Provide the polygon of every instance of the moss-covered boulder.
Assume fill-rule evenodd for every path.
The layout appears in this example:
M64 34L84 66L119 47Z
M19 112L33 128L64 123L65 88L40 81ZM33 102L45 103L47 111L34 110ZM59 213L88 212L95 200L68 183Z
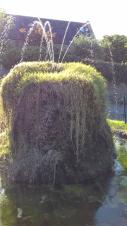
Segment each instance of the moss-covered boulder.
M10 178L18 181L30 183L40 182L43 183L77 183L84 182L86 179L96 177L101 174L111 171L113 165L114 155L114 150L111 132L106 122L105 107L105 81L97 71L90 66L77 63L71 63L57 64L49 62L36 62L32 63L22 63L14 67L3 81L2 88L2 94L4 109L9 120L11 144L11 162L9 168L9 172Z

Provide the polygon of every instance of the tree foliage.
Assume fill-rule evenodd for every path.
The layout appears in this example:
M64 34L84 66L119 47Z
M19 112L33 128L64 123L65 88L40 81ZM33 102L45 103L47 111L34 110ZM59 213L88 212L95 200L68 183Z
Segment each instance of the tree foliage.
M112 55L114 62L120 63L124 63L127 62L127 37L123 35L114 35L110 36L104 36L101 42L101 45L104 50L105 55L104 58L106 60L110 60L110 50L112 53Z
M69 61L80 61L95 66L95 68L101 72L106 79L111 80L116 80L116 82L126 82L127 84L127 73L126 75L127 69L127 37L123 35L104 36L102 40L99 41L95 39L91 39L86 37L82 35L80 35L74 39L74 41L70 49L69 54L67 54L66 60Z
M73 61L78 61L93 60L94 58L99 59L103 55L101 46L100 46L98 41L96 39L90 38L87 37L83 35L78 35L80 36L75 37L71 47L69 53L67 56L66 58L69 59L68 55L72 58Z

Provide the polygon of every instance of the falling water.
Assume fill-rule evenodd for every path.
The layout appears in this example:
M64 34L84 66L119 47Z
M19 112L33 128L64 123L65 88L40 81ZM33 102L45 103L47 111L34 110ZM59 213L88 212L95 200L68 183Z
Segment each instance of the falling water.
M94 56L95 58L94 53L94 48L93 41L94 40L90 39L91 43L90 41L91 46L90 50L91 58L94 62Z
M54 62L54 52L53 41L53 37L52 32L51 25L49 21L46 21L44 25L45 37L48 49L49 49L49 52L50 60ZM46 31L46 27L48 27L50 37L48 38Z
M42 30L42 34L40 43L39 54L39 61L41 61L42 57L42 51L43 43L44 39L46 41L47 49L48 55L49 53L50 60L54 62L54 54L53 41L53 37L52 32L51 25L49 21L46 21L44 25L43 24L40 18L38 18L39 22L39 24L38 21L36 21L36 23L40 25L40 26ZM51 37L48 37L47 31L49 31L49 36ZM45 28L48 27L48 30Z
M63 39L60 51L59 55L58 62L60 62L61 55L62 53L63 47L67 33L70 25L71 21L69 21L66 28Z
M39 61L41 61L42 57L42 50L44 38L45 33L43 29L43 27L44 29L43 24L40 18L38 18L39 21L41 25L42 30L42 34L40 43L39 54Z
M7 44L7 40L9 32L13 26L14 22L14 17L10 16L9 16L6 24L5 25L3 32L1 33L0 40L0 55L2 55L4 50L4 46Z
M40 44L39 56L39 60L41 60L42 56L42 48L44 39L46 41L47 49L49 55L50 61L53 61L54 63L54 56L53 39L51 25L49 21L46 21L44 25L43 25L42 21L38 18L39 21L34 21L31 26L27 34L27 36L22 49L21 54L21 58L20 62L24 61L23 60L26 49L29 43L29 40L30 36L34 30L37 25L39 25L42 31L42 34ZM48 37L47 31L48 29L50 37Z
M38 18L38 21L34 21L31 26L27 34L26 39L23 46L21 53L21 58L20 62L22 62L24 57L25 52L29 43L29 40L30 36L34 30L37 25L41 27L42 33L40 42L39 55L39 61L41 61L42 57L42 52L44 40L46 42L47 50L47 52L45 60L47 60L48 55L49 56L49 60L53 62L54 62L54 52L53 39L53 35L51 25L49 21L46 21L43 26L43 24L40 18ZM80 30L87 26L89 23L90 22L86 22L83 26L82 25L73 37L70 43L65 51L64 55L63 56L61 60L61 57L65 40L69 27L71 22L68 22L64 35L61 46L59 55L58 62L63 62L66 55L73 42L75 37L79 34ZM94 55L93 48L92 39L91 41L91 59L94 59Z
M31 34L33 31L36 24L35 23L34 21L30 28L27 34L26 39L23 45L21 52L21 58L20 62L22 62L23 61L25 52L27 47L29 43L29 39Z
M49 55L50 59L50 61L54 62L54 51L53 42L53 38L51 26L50 22L48 21L45 22L43 26L43 24L41 20L39 19L41 18L38 18L39 22L39 24L38 21L36 23L40 25L40 26L42 30L42 34L40 43L39 56L39 60L41 60L42 56L42 52L43 42L45 39L47 47L47 51ZM51 37L48 37L47 31L49 31L49 36Z
M75 38L80 32L81 29L85 27L90 23L88 22L86 23L81 27L79 29L73 37L65 52L62 58L61 63L62 63L64 59L70 48Z
M118 98L117 86L115 76L115 70L113 56L110 46L111 45L108 45L111 62L112 70L112 76L113 90L114 97L115 103L115 111L117 115L118 109L118 100L117 96Z

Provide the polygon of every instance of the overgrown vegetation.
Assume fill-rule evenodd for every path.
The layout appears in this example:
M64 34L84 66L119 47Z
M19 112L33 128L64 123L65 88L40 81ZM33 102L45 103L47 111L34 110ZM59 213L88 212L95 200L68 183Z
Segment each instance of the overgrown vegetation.
M0 160L2 159L6 159L6 158L9 154L9 129L7 125L7 121L4 113L2 104L1 93L0 95Z
M85 178L94 177L103 172L111 170L113 162L113 144L110 130L106 122L105 113L105 81L100 74L95 69L90 66L79 63L71 63L57 64L49 62L31 62L27 63L22 63L14 67L6 77L2 80L2 94L4 110L8 118L10 127L10 140L11 156L14 163L10 165L11 179L23 181L31 183L41 181L44 183L69 183L75 183L83 181Z

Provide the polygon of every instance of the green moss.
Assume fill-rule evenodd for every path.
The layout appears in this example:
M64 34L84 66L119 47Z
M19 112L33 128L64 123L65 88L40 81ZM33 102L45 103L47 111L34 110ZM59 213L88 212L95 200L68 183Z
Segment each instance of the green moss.
M43 183L54 183L55 179L61 182L66 181L72 182L83 181L85 177L93 177L101 171L104 172L112 168L113 160L112 154L113 150L113 145L111 133L106 121L105 114L105 82L100 73L96 71L93 67L79 63L67 63L59 64L48 62L34 62L30 63L22 63L13 68L7 76L2 80L2 94L3 106L9 122L10 130L10 140L11 156L14 160L12 173L15 178L25 181L33 182L38 179L38 174L41 175ZM95 164L94 170L91 170L91 166L87 163ZM106 160L104 165L104 155ZM76 179L75 172L78 174Z
M79 185L75 185L71 186L65 185L64 188L64 192L69 194L71 196L75 196L75 198L80 197L81 197L84 191L83 187Z
M38 101L40 89L48 83L48 87L44 89L46 93L46 99L50 95L53 99L55 94L58 99L61 95L63 99L64 97L64 102L68 102L71 106L71 110L70 115L75 114L77 110L76 123L75 127L79 127L78 123L80 114L84 114L84 121L82 118L82 126L85 126L85 112L80 113L80 108L82 109L84 104L84 112L86 107L89 112L90 110L86 105L85 102L89 101L90 108L94 108L94 104L99 106L97 106L95 114L88 112L91 114L91 124L92 122L92 118L97 116L95 115L102 110L102 115L104 119L105 101L104 102L105 91L105 81L100 74L93 67L79 63L70 63L58 64L50 62L28 62L26 63L22 63L14 67L7 76L3 79L2 84L2 90L3 106L6 114L9 119L10 117L10 125L13 124L14 118L18 111L17 107L24 97L25 94L26 98L29 92L29 87L33 88L32 89L31 97L29 97L29 103L35 98L35 106ZM36 115L39 112L34 112L32 117L36 122ZM79 137L79 131L76 131L78 137ZM77 147L78 145L78 139L77 140Z
M2 83L2 94L4 102L4 107L5 105L5 99L6 101L6 111L10 104L11 106L12 104L11 108L15 103L15 102L20 95L25 86L29 84L35 84L47 82L47 81L52 83L55 82L59 82L57 83L63 82L70 81L73 83L80 83L82 82L89 83L89 85L93 86L96 96L100 97L104 96L105 85L105 81L104 80L101 76L95 69L90 66L81 64L82 63L73 63L57 64L49 62L28 62L26 63L22 63L14 67L10 72L5 78ZM60 71L60 75L59 77L59 73Z
M8 129L6 117L3 110L1 95L0 97L0 159L6 159L7 155L8 157L9 151L9 137L8 133L9 135Z
M6 159L8 156L10 152L9 147L9 138L8 131L3 131L5 132L0 133L0 159Z

